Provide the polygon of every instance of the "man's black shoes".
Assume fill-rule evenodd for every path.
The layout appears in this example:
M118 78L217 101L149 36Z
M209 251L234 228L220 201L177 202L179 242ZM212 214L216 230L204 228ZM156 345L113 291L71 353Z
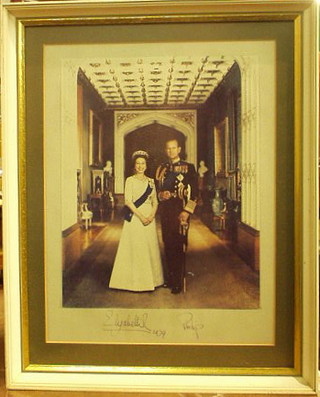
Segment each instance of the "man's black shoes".
M182 288L178 287L173 287L171 291L172 294L179 294L182 290Z

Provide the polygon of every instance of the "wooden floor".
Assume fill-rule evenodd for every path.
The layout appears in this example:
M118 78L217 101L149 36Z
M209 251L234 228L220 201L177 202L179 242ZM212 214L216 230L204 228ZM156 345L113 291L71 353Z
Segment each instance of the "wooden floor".
M93 241L89 247L86 237L88 232L82 231L84 243L87 247L80 258L64 276L64 307L105 307L148 308L205 308L228 309L254 309L259 308L259 274L248 266L213 233L195 216L190 226L186 268L186 280L187 290L185 294L172 295L169 289L159 288L152 292L136 293L112 290L108 288L109 279L121 232L122 224L120 220L115 219L97 232L92 231ZM160 228L158 226L159 240L161 242ZM79 233L75 238L79 239Z

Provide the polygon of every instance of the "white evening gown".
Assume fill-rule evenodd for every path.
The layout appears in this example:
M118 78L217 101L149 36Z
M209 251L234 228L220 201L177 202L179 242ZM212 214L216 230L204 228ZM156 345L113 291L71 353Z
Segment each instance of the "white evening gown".
M163 284L163 273L158 239L156 229L156 224L154 219L149 225L144 226L136 215L133 215L130 222L125 220L109 284L109 288L134 291L151 291ZM138 209L144 216L149 216L152 210L152 202L157 201L153 178L147 178L142 181L133 176L126 178L125 189L125 200L134 202L145 192L149 183L153 188L151 193L147 199Z

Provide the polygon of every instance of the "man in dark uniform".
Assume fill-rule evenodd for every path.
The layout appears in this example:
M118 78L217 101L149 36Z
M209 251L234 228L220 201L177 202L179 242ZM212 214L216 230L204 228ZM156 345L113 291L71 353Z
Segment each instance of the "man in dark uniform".
M197 182L197 176L194 165L180 159L181 148L176 138L166 142L166 153L168 158L168 162L161 164L156 171L156 179L158 191L160 218L161 216L162 236L164 244L167 268L167 284L175 294L180 293L184 289L185 271L185 252L187 244L187 234L190 220L190 216L195 210L198 191Z

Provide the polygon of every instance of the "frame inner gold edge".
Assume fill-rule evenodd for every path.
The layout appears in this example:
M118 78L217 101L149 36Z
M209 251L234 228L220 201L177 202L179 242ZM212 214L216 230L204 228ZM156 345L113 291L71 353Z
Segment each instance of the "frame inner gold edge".
M95 25L103 23L106 24L131 24L148 23L152 24L157 23L181 23L196 22L200 23L207 22L246 22L250 21L257 22L280 21L293 21L301 14L297 12L281 13L283 14L269 12L267 13L256 13L252 14L248 13L233 13L223 14L215 13L205 14L201 13L193 14L165 15L118 15L100 16L78 17L58 17L48 18L44 17L26 18L19 18L19 21L26 26L39 26L43 25L48 26L79 25Z
M145 366L130 366L126 367L120 366L103 366L69 365L51 365L31 364L25 368L25 371L29 372L70 372L74 373L78 372L85 373L115 373L128 374L132 373L145 374L153 374L157 373L162 374L177 374L190 375L194 374L209 375L217 374L218 375L277 375L298 375L296 368L274 367L240 367L236 368L224 367L177 367L163 366L159 367Z
M133 15L99 17L55 17L17 18L18 24L18 48L19 60L18 64L19 118L19 151L22 156L19 160L19 178L20 192L19 196L20 210L20 235L22 264L21 269L22 303L22 312L23 366L25 371L50 371L54 368L60 372L77 372L79 368L84 368L89 372L100 372L104 368L107 372L128 373L179 373L194 374L195 372L203 374L275 374L296 375L301 370L301 319L300 300L295 306L295 315L294 362L294 368L249 368L191 367L187 368L173 367L84 367L80 365L75 366L30 364L29 351L27 275L27 260L26 253L27 241L25 232L26 226L26 204L24 199L26 194L26 176L25 163L26 159L25 98L25 39L24 28L28 26L37 26L44 25L48 26L77 25L115 24L164 23L212 22L283 21L295 21L294 29L295 73L295 137L296 147L295 158L297 162L295 168L295 194L296 204L295 211L299 216L295 223L296 240L299 236L297 231L301 222L300 212L302 207L298 187L301 180L300 169L301 161L299 149L301 149L301 104L299 100L301 92L299 79L301 72L301 17L300 12L290 12L281 14L270 12L235 14L208 14L152 15ZM300 298L301 288L298 276L301 270L300 265L301 252L295 252L295 292Z

